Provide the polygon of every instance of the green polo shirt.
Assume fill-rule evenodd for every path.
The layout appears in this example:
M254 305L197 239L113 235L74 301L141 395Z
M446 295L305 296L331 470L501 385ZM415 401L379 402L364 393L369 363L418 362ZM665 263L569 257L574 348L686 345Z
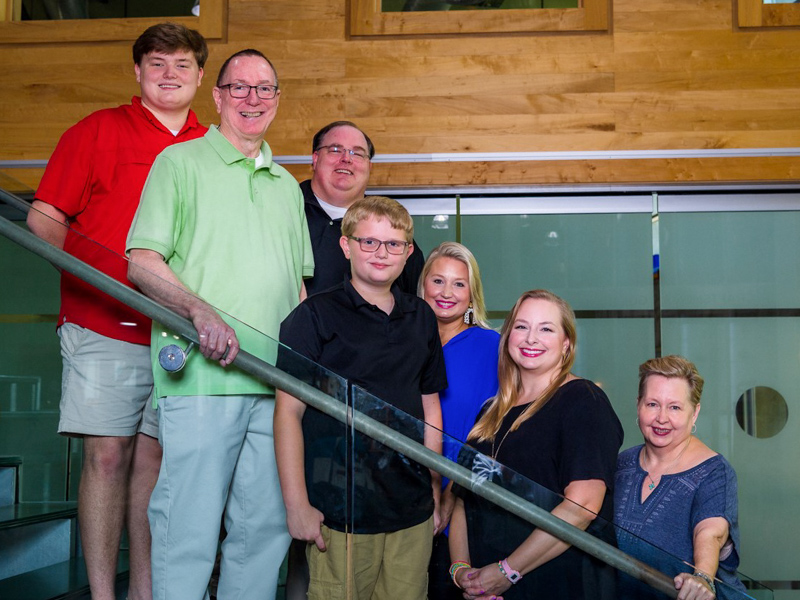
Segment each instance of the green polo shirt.
M203 138L172 146L160 154L153 165L128 237L127 250L137 248L153 250L162 255L174 273L187 287L216 308L236 331L242 349L274 364L280 323L298 303L302 279L313 275L314 263L300 189L295 179L282 167L273 162L271 150L266 142L262 142L263 166L255 168L255 159L245 157L213 125ZM192 352L183 370L171 375L159 367L157 358L160 348L176 341L173 332L154 322L152 334L152 348L156 398L172 395L222 395L271 393L272 389L234 366L221 368L218 362L206 359L198 352Z

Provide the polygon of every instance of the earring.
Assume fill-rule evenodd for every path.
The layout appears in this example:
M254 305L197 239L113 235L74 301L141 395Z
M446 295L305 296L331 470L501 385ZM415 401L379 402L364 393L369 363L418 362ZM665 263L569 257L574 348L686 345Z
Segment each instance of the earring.
M697 426L696 423L694 423L691 432L693 434L695 434L697 430Z
M471 301L468 308L464 313L463 322L468 325L475 325L475 316L473 307Z

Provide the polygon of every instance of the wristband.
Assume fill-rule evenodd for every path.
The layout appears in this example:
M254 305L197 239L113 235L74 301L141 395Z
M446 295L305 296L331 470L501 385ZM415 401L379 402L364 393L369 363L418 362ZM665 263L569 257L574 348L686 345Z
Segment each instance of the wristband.
M498 562L498 566L501 572L512 584L516 584L522 577L520 573L509 566L507 559L502 559L504 560Z
M453 562L449 570L449 573L453 582L459 589L463 589L458 583L456 578L458 571L465 568L469 569L472 568L470 564L460 561Z
M716 596L716 590L714 581L712 577L705 573L701 571L695 571L693 574L694 577L697 577L705 581L709 586L713 594Z

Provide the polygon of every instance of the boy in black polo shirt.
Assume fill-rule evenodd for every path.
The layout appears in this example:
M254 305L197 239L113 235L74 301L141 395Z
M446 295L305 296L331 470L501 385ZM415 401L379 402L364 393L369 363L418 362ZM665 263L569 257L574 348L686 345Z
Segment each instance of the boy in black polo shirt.
M274 427L277 459L289 530L294 538L309 542L308 552L311 580L308 596L310 600L353 598L357 600L418 600L426 596L428 563L434 533L438 531L439 476L360 434L354 435L352 463L346 459L345 426L286 393L278 391ZM339 285L308 298L290 314L281 326L281 342L378 398L434 428L425 427L425 446L441 452L441 438L433 428L441 429L442 420L438 392L447 386L442 352L435 316L423 300L392 287L412 251L413 221L402 205L385 197L367 197L351 205L343 219L340 246L351 264L351 277ZM346 477L329 477L331 471L345 472L349 467L354 470L348 487ZM413 436L415 428L397 419L398 428Z

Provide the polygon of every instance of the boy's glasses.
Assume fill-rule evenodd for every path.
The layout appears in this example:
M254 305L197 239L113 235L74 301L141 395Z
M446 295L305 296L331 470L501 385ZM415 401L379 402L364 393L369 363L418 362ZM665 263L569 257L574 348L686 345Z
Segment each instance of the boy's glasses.
M377 251L383 243L388 253L396 255L403 254L410 243L406 241L392 240L381 241L374 238L364 238L353 236L348 236L348 238L358 242L361 250L363 251L372 253Z

